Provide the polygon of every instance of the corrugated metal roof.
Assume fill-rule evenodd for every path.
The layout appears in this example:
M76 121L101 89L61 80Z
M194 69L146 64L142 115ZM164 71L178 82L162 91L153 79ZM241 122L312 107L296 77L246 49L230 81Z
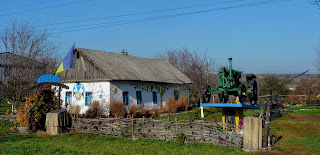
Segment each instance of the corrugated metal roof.
M115 53L79 48L76 49L81 53L95 65L105 73L110 79L115 80L126 80L154 82L173 83L182 84L187 83L191 83L191 80L177 69L166 61L165 60L151 59Z

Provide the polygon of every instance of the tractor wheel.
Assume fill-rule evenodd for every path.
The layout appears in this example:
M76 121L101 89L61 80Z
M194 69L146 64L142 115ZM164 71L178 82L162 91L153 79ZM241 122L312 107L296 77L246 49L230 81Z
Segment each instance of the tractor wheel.
M225 103L224 100L224 93L225 92L222 91L218 92L218 96L220 103Z
M223 100L224 100L223 103L227 103L228 101L228 97L230 96L226 95Z
M247 92L249 100L251 103L254 102L254 104L257 104L257 98L258 98L257 93L258 89L257 86L257 82L254 80L250 80L248 84L248 88Z

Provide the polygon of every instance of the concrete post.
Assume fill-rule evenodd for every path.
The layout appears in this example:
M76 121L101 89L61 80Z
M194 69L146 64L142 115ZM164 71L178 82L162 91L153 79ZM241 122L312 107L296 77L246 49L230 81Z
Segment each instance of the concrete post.
M244 145L243 149L246 151L257 151L262 149L262 119L257 117L244 117Z
M60 131L59 122L58 117L59 119L59 113L47 113L46 116L46 132L51 135L60 135L58 134L62 131Z
M201 112L201 118L204 118L204 115L203 108L204 107L200 106Z

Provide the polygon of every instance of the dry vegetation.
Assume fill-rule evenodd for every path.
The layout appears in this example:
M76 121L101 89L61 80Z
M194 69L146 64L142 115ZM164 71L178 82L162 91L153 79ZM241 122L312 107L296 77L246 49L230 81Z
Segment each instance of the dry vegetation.
M110 104L111 112L111 116L116 117L124 118L126 116L127 112L125 108L125 107L124 103L119 101L113 100L112 100Z
M167 99L166 102L166 111L170 113L175 113L179 111L187 111L189 107L189 103L187 97L183 96L178 99L180 100L176 100L172 97Z
M140 110L137 105L131 105L128 110L123 103L123 102L115 100L111 100L110 106L110 115L106 116L109 117L124 118L128 117L139 118L146 117L144 118L154 117L158 118L162 113L175 113L179 111L187 111L189 107L189 102L187 96L183 96L178 99L180 100L175 100L173 97L166 100L166 108L144 109L140 108ZM68 112L70 113L71 117L84 117L93 119L96 118L101 117L105 117L109 110L106 106L104 106L97 101L94 101L90 106L88 111L87 111L85 115L84 114L80 114L80 109L82 108L78 105L69 105L68 108Z
M100 105L99 101L94 101L89 107L88 111L86 112L86 116L87 118L91 118L93 119L98 117L102 115L103 115L103 110L101 104Z
M79 105L69 105L68 108L68 112L70 113L71 117L79 117L80 112L80 108L81 109Z

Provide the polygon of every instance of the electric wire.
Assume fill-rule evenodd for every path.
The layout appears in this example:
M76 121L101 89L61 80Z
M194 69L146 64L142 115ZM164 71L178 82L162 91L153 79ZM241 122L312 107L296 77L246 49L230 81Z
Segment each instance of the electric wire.
M27 10L18 12L9 13L5 14L1 14L0 17L5 16L13 15L18 14L29 12L37 11L40 10L52 8L57 7L68 5L80 3L87 1L88 0L80 0L82 1L77 1L73 2L60 4L56 5L50 6L39 8Z
M42 1L34 3L25 4L22 6L8 8L2 9L0 11L1 12L8 10L19 9L19 8L23 8L27 6L35 5L36 4L45 3L50 1L54 2L54 0L49 0L45 1Z
M179 10L193 8L199 7L210 6L220 4L224 4L237 2L246 1L244 0L233 0L229 1L219 2L205 4L189 6L185 7L175 8L166 9L153 11L140 12L136 13L125 14L121 15L109 16L96 18L88 19L79 20L64 22L55 23L51 24L37 25L38 26L43 26L56 25L65 24L81 22L92 21L106 19L110 19L114 18L125 17L139 15L149 14L153 13L157 13L169 11Z
M52 34L58 33L62 33L78 31L94 29L108 27L114 26L125 25L130 24L143 22L156 20L165 19L171 18L184 16L196 14L211 12L215 11L226 10L230 9L246 7L262 5L270 4L275 3L283 2L288 1L293 1L291 0L267 0L263 1L238 5L220 8L205 10L192 12L184 13L170 15L160 16L153 17L140 19L134 20L130 20L122 21L122 23L116 24L107 25L92 27L78 29L68 30L64 31L52 32ZM56 29L52 29L50 30L54 30ZM120 22L119 20L118 22Z

